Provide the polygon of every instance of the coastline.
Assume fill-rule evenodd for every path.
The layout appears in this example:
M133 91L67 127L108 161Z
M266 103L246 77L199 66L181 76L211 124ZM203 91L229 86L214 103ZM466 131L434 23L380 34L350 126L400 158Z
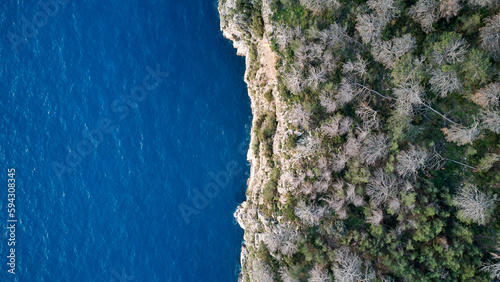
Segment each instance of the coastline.
M242 276L247 268L251 267L255 262L249 254L249 248L258 248L258 242L255 238L260 228L266 229L270 221L258 210L258 205L262 204L262 200L258 195L270 177L272 169L268 164L269 159L263 153L256 153L252 146L258 138L256 132L258 117L269 112L276 113L277 126L273 142L274 158L279 158L279 144L284 135L283 125L285 121L284 103L281 99L277 88L278 84L277 75L275 67L277 56L271 49L271 45L265 31L263 38L258 39L249 26L237 17L233 17L231 11L236 5L234 0L226 0L224 3L220 2L218 7L220 18L221 31L224 37L232 42L238 56L245 56L245 68L244 79L251 102L252 122L249 148L247 154L247 159L250 163L250 175L247 182L246 200L240 204L233 215L244 232L244 241L242 245L240 261L242 270L238 281L242 281ZM272 29L269 19L270 10L263 8L264 29L268 30ZM274 100L268 101L264 96L267 91L272 91ZM253 61L250 55L251 48L256 48L256 54L257 60ZM269 11L266 15L265 11Z

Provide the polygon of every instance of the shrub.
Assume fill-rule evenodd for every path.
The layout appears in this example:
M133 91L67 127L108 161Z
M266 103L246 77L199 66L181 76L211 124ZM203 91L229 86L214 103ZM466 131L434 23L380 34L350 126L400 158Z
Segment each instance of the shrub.
M297 144L297 141L298 137L294 134L290 134L289 136L288 134L287 141L287 146L291 149L292 149L296 148Z
M273 93L272 89L270 89L264 93L264 95L265 99L269 102L272 102L274 100Z
M268 204L272 203L277 193L277 184L275 181L271 180L267 182L263 190L263 196L264 202Z
M252 17L252 28L259 38L262 38L264 34L264 24L262 16L260 10L260 6L259 9L255 9L253 14Z

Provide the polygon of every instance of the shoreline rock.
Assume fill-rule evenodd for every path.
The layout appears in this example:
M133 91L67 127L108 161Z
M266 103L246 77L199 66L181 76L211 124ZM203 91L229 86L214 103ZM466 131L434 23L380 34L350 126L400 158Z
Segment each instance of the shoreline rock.
M251 146L258 140L255 131L257 119L262 115L269 112L275 112L277 123L276 133L274 137L273 144L276 153L280 150L276 147L284 132L282 126L284 122L284 104L281 100L277 88L278 84L276 66L277 55L271 49L271 45L265 34L264 38L258 38L244 19L236 11L236 0L227 0L219 3L220 24L222 33L225 38L232 41L237 55L245 57L246 70L244 76L244 80L247 84L248 94L251 100L252 117L251 140L246 159L251 163L249 179L247 181L247 198L235 211L234 216L238 223L244 231L244 241L242 245L240 260L242 271L238 280L242 281L242 276L247 268L255 264L254 259L250 254L249 248L257 248L260 240L255 239L259 234L259 230L266 229L270 221L258 208L258 204L262 204L262 199L258 197L265 184L269 179L272 168L267 164L268 160L261 149L257 156ZM263 0L262 11L264 26L264 34L272 30L271 21L268 17L271 13L268 3ZM268 101L264 96L267 91L272 91L274 100ZM250 53L254 47L257 57L252 60ZM273 159L279 156L275 153Z

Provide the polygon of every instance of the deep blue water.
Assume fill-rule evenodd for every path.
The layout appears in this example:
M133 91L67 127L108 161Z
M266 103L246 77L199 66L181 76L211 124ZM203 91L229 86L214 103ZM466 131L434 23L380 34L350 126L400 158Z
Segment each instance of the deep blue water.
M3 227L7 224L7 168L16 168L16 216L19 220L16 231L16 276L8 274L6 229L2 230L0 245L0 281L236 281L239 270L239 254L243 233L231 215L243 199L248 168L245 156L250 128L250 107L243 78L244 60L235 56L235 49L221 35L215 0L68 1L44 21L38 0L0 1L0 220ZM23 43L11 35L23 35L23 17L32 22L34 14L39 26L36 34L26 28ZM227 183L214 184L211 173L218 175L223 183L227 165L234 167ZM211 198L209 202L192 202L205 188ZM181 203L192 208L188 223L179 210ZM159 66L158 82L147 72L148 65L155 72ZM94 132L90 141L83 136L85 130ZM110 127L99 123L112 122ZM131 97L131 89L137 90Z

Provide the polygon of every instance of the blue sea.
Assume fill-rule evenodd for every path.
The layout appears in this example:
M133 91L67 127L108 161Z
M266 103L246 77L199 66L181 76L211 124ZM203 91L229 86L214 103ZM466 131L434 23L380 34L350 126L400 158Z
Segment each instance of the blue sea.
M249 167L246 160L251 120L250 103L243 78L244 59L236 56L232 44L221 36L216 0L144 0L126 1L24 0L2 0L0 6L0 220L3 227L0 237L0 281L236 281L240 269L239 254L244 233L232 217L237 205L244 200ZM12 236L8 224L8 168L15 168L15 275L10 273L8 239Z

